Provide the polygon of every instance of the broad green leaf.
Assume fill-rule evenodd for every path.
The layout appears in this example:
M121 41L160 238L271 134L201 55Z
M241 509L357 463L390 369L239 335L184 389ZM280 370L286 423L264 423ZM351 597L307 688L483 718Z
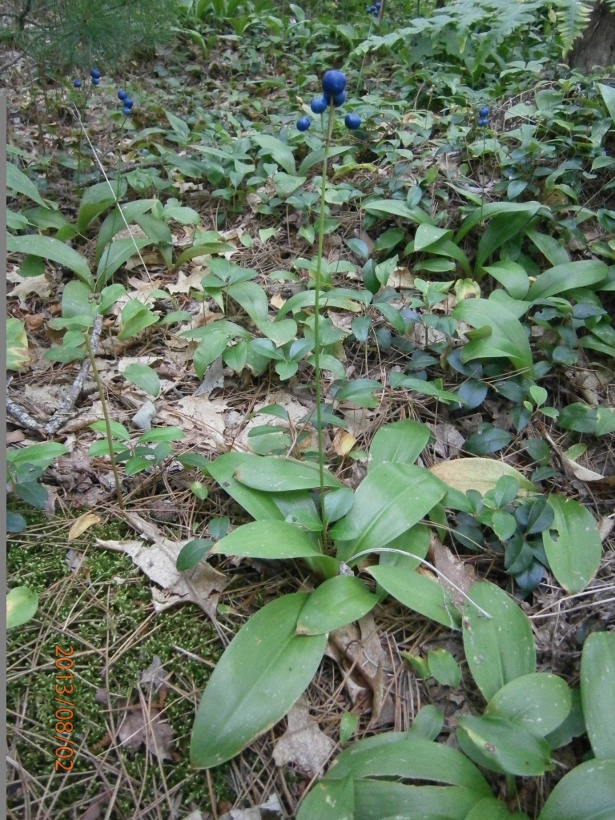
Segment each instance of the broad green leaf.
M184 436L183 431L177 427L169 427L166 426L162 427L151 429L140 435L139 440L138 438L139 443L154 442L165 442L181 440Z
M228 289L229 296L239 303L255 324L267 321L268 315L268 302L267 297L263 289L254 282L247 281L231 285Z
M59 240L52 237L36 235L12 236L7 234L7 251L11 253L21 253L41 257L52 261L73 271L81 281L93 290L94 282L87 260L75 250Z
M490 701L503 686L519 677L535 673L536 652L530 623L523 612L503 590L489 582L475 582L470 591L470 600L464 606L463 637L465 654L472 676L486 700ZM490 620L473 605L472 601L492 616Z
M38 596L36 592L24 586L20 586L9 591L6 596L6 628L10 629L24 624L31 620L34 616L38 607Z
M551 749L546 740L531 733L520 723L493 717L477 717L465 715L458 718L457 738L462 750L478 764L497 772L513 774L521 776L541 775L546 771L555 768L551 761Z
M382 587L387 592L407 607L449 628L459 628L460 622L459 614L455 608L448 592L437 582L431 578L408 569L404 566L379 565L370 567L367 570Z
M402 200L387 200L371 201L362 205L365 210L371 213L390 215L402 217L418 224L432 224L432 221L427 213L417 207L411 208Z
M109 422L109 428L112 436L123 441L130 441L130 435L124 425L111 419ZM106 421L103 419L89 425L92 430L106 434Z
M324 502L324 520L328 523L334 523L348 513L353 504L354 496L353 490L347 487L343 487L337 490L333 490L325 495Z
M431 741L435 741L438 736L441 732L444 724L444 716L443 712L439 711L434 705L430 704L419 709L414 718L411 726L407 733L407 737L421 739Z
M259 520L239 527L219 541L211 550L211 554L221 554L264 559L286 559L321 556L318 547L314 539L302 529L284 521L268 520Z
M229 337L227 333L223 332L210 334L200 342L193 355L193 363L197 376L202 379L207 368L224 353L229 343Z
M104 250L99 260L97 268L97 288L100 289L105 285L115 272L140 250L148 245L152 245L152 240L148 237L139 236L134 238L130 237L124 238L111 242Z
M463 787L449 786L408 786L393 782L373 780L361 780L355 783L355 798L357 809L354 820L379 820L397 818L408 820L464 820L468 813L484 794Z
M160 391L160 380L156 372L150 367L145 364L134 363L127 366L123 373L124 377L130 382L140 388L153 397L157 397Z
M232 253L236 251L236 247L228 243L220 242L212 242L208 243L194 245L182 252L169 272L176 272L185 262L197 257L210 255Z
M470 813L466 816L465 820L529 820L528 816L522 812L511 813L505 803L493 797L486 797L474 806Z
M287 198L305 183L307 177L287 174L283 172L279 172L274 175L272 179L276 193L283 198ZM259 236L262 242L267 241L263 237L264 231L259 231ZM275 234L275 229L271 229Z
M216 766L232 758L257 737L271 728L283 717L307 687L318 668L326 647L327 636L296 636L296 622L309 596L304 594L291 594L273 601L248 620L228 646L212 674L198 709L191 737L190 751L192 764L202 769Z
M151 210L156 200L150 199L148 200L139 200L123 204L114 208L107 216L101 225L98 231L95 260L97 264L103 251L103 250L119 231L125 230L126 224L130 225L137 217Z
M508 358L517 369L531 373L533 364L532 356L527 336L519 320L507 309L493 300L487 300L482 299L467 299L458 304L453 312L453 316L478 329L486 327L490 328L491 334L486 338L473 339L464 346L461 356L462 363L478 358Z
M556 675L545 673L532 673L514 679L499 690L490 701L484 712L485 717L502 718L524 726L528 731L543 738L556 729L566 718L570 710L572 701L570 689L564 680Z
M531 286L525 297L525 301L534 301L556 295L569 290L591 286L604 280L608 274L608 267L605 263L595 259L564 263L551 268L540 275Z
M568 593L580 592L589 584L594 577L599 566L602 553L601 541L596 522L590 512L580 503L572 499L552 494L547 501L554 512L555 519L549 528L543 532L543 544L552 572L557 580Z
M454 687L458 686L461 680L461 670L450 651L441 648L428 651L428 663L429 671L440 684Z
M373 439L370 448L370 460L368 464L368 470L372 470L381 464L389 462L412 464L416 459L429 441L430 431L426 425L408 419L387 424L379 429Z
M292 150L289 145L272 136L264 134L257 134L251 138L263 149L259 152L259 156L268 155L290 175L296 175L295 162Z
M21 481L14 486L14 491L16 495L28 504L38 509L45 509L48 496L47 489L35 481L29 481L21 482Z
M315 165L321 166L324 158L324 146L318 149L309 153L301 163L298 172L299 175L305 175L308 170ZM345 153L350 150L350 146L329 146L327 153L329 158Z
M311 595L300 615L297 624L297 634L314 635L327 633L360 619L375 607L378 602L378 596L368 591L364 583L354 576L340 575L326 581L317 588Z
M517 212L500 214L494 217L482 234L477 250L475 265L476 271L480 271L483 265L494 253L503 244L521 233L533 216L532 209Z
M454 403L461 406L465 404L465 400L457 394L442 389L432 382L430 382L400 373L393 372L390 376L390 386L393 388L403 388L412 390L423 395L433 396L446 404Z
M539 815L538 820L615 820L615 760L590 760L577 766L565 775L556 785Z
M389 463L379 465L369 472L356 491L353 506L349 513L331 528L331 537L336 540L353 542L337 556L344 561L362 551L384 546L417 523L442 499L446 492L446 486L427 471L414 465Z
M269 456L247 462L238 467L235 473L235 478L244 485L257 489L272 492L280 492L316 488L320 486L320 473L317 465L288 458ZM344 487L343 483L325 469L324 476L324 486L337 488Z
M315 300L315 290L299 292L286 301L280 309L276 317L276 321L278 321L289 312L295 312L301 310L306 307L313 307ZM329 308L337 308L347 311L358 312L362 310L361 305L347 297L338 296L331 292L321 294L320 301L320 309L325 310Z
M552 749L558 749L569 744L574 738L587 733L586 726L583 713L580 689L571 689L571 709L566 719L558 726L556 730L548 734L546 738L549 744Z
M603 98L604 102L613 122L613 126L615 129L615 87L598 83L597 86Z
M528 218L534 215L542 205L538 202L517 203L505 202L484 203L465 219L454 239L455 243L459 244L460 240L476 225L483 221L502 214L510 216L521 212L528 214Z
M34 183L19 169L13 164L7 161L6 164L6 186L8 190L23 194L47 210L46 205Z
M536 490L533 484L526 479L522 474L506 463L494 459L480 458L458 458L453 460L440 462L429 468L429 472L436 476L450 487L462 493L466 493L470 489L479 491L483 495L490 490L495 488L501 476L511 476L519 482L519 495L525 495Z
M301 803L297 815L297 820L352 820L355 816L354 782L350 777L342 780L322 780L317 782Z
M181 550L177 558L176 563L177 570L182 572L191 569L203 559L214 542L208 539L195 539L185 544Z
M414 241L414 251L417 252L424 250L445 237L450 237L452 231L426 223L419 225L416 231Z
M165 111L165 114L174 132L182 143L187 142L190 134L190 128L186 122L169 111Z
M7 464L18 466L25 464L31 464L43 470L47 468L58 457L67 453L67 449L64 445L54 442L45 442L18 449L11 449L6 451L6 456Z
M120 200L125 193L127 188L127 183L125 179L114 180L111 184L105 182L97 183L85 191L80 203L77 219L77 229L79 233L84 234L91 222L102 212Z
M297 334L297 323L291 319L274 322L264 321L258 323L259 330L266 336L273 341L277 348L296 338Z
M589 635L584 644L581 662L581 693L583 709L588 735L595 757L599 759L615 759L615 633L598 632Z
M78 317L92 317L97 311L97 307L93 300L93 296L92 291L89 286L78 280L70 280L65 286L62 295L62 318L67 319Z
M488 273L502 285L513 299L521 300L525 298L530 286L529 276L523 267L519 264L511 260L504 260L483 268Z
M429 549L431 534L430 528L422 524L417 524L397 537L386 545L387 549L397 550L397 554L386 552L380 554L379 565L401 566L409 570L414 570L421 564ZM407 552L407 556L402 554Z
M272 494L264 491L253 489L237 481L234 476L235 471L241 466L245 466L261 457L248 454L236 453L226 453L208 464L208 471L221 487L254 518L258 520L284 520L286 516L280 510L276 504Z
M340 754L325 776L324 780L338 780L350 777L356 780L379 777L391 778L395 777L440 783L468 788L483 796L489 796L490 790L485 779L471 762L462 754L453 748L424 739L417 736L399 732L389 733L359 741Z
M24 323L13 317L8 317L6 321L6 369L18 371L29 362L28 342L26 333Z
M530 239L553 266L563 265L570 262L570 257L564 245L555 237L532 230L528 230L525 235Z

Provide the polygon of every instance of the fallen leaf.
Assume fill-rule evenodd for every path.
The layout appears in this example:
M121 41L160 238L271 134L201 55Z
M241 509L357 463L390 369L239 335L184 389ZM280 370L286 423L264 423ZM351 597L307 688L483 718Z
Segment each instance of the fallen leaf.
M530 491L535 491L535 487L519 472L509 465L496 459L480 458L459 458L440 462L428 468L431 473L442 480L449 486L463 493L470 489L475 489L483 495L489 490L495 487L499 478L505 475L515 477L520 483L519 495L527 495Z
M182 443L185 448L196 442L202 448L206 446L212 448L217 452L224 452L226 448L224 435L225 423L222 413L227 409L227 402L222 399L215 399L211 402L206 396L189 396L182 399L175 405L169 405L159 413L159 417L162 422L177 426L186 434Z
M84 532L93 525L101 523L101 519L96 514L90 513L85 513L75 520L75 521L70 528L68 535L68 543L79 537Z
M41 314L25 314L24 319L25 325L27 330L31 332L35 331L41 328L45 321L45 316Z
M170 723L162 718L160 712L156 707L143 704L127 708L123 721L118 729L118 739L120 744L135 753L144 743L147 750L161 761L168 759L173 760L173 731Z
M414 289L414 277L407 268L398 267L390 276L386 286L390 288L405 289Z
M7 293L7 298L18 298L20 306L24 306L27 298L30 294L34 294L42 298L48 298L51 294L51 285L45 274L34 277L23 277L14 272L7 272L6 277L8 282L16 283L16 286L11 292Z
M140 675L140 683L151 691L157 691L164 686L166 681L164 669L159 656L155 655L154 654L152 662L148 668Z
M460 560L445 546L441 543L436 535L432 533L429 550L431 561L440 574L436 580L448 591L455 606L458 610L462 611L471 587L479 579L473 566L469 562Z
M281 767L289 763L293 764L300 773L310 778L314 778L321 772L332 753L336 744L326 735L322 732L317 723L311 718L306 701L300 700L291 709L287 717L288 724L286 732L277 742L273 751L273 759L277 766Z
M105 792L99 796L93 801L85 812L79 816L78 820L98 820L104 805L108 804L111 796L111 792Z
M181 573L176 568L177 557L186 542L177 542L166 539L158 529L134 513L126 513L125 517L130 526L152 542L152 546L147 546L141 541L130 540L122 541L96 539L97 545L119 552L125 552L137 566L163 590L151 589L155 610L161 611L179 603L192 602L201 607L214 621L219 595L228 583L227 577L213 569L206 561L202 561L189 572Z
M461 434L454 425L444 422L436 424L427 423L427 425L434 435L435 439L434 450L436 454L445 459L457 457L465 442L465 438Z
M357 439L349 433L340 428L337 430L332 443L334 452L340 456L345 456L350 452L356 443Z
M25 436L22 430L15 430L13 431L7 431L6 436L6 444L13 444L18 443L24 440Z
M605 541L615 527L615 518L612 516L607 516L602 519L599 526L599 532L601 543Z
M196 265L188 277L180 270L176 284L168 283L164 288L171 294L179 293L188 294L192 290L203 291L201 281L206 274L204 267Z
M66 554L65 558L67 565L69 569L72 573L76 573L81 566L84 560L84 556L83 554L71 549L69 549Z
M282 808L278 797L274 794L263 804L259 806L246 809L232 809L228 812L220 816L219 820L272 820L277 817L282 817Z
M216 389L224 387L224 378L223 371L224 367L222 357L217 357L207 369L201 382L194 395L199 396L203 395L207 396Z

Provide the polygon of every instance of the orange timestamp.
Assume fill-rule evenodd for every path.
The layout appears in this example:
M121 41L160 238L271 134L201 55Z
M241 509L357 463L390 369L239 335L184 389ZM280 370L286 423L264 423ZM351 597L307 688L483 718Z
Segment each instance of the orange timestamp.
M55 771L71 771L74 765L74 742L71 738L74 728L74 701L66 699L74 694L74 687L72 683L73 676L72 669L75 661L70 657L73 653L73 647L64 650L56 644L55 649L55 666L57 670L54 701L63 704L55 711L55 739L62 741L62 745L55 748Z

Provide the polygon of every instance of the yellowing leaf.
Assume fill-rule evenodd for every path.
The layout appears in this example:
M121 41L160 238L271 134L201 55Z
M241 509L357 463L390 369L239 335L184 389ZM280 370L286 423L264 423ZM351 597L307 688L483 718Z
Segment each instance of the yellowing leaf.
M74 522L70 528L68 536L68 541L71 542L77 538L93 525L101 523L101 519L96 515L92 513L86 513L82 515Z
M486 458L461 458L450 461L444 461L430 467L429 471L449 486L463 493L470 489L478 490L483 495L489 490L495 488L498 481L502 476L511 476L518 480L520 488L519 495L526 495L530 492L535 491L534 485L515 469L503 462Z

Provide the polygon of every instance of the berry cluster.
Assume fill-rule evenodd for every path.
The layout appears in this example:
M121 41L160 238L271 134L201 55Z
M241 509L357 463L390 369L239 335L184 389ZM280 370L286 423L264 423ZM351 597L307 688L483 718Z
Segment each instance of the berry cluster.
M367 12L370 16L375 17L379 16L381 7L381 2L379 0L376 3L367 7Z
M478 127L488 127L488 122L489 114L490 112L488 107L483 107L479 111Z
M92 78L92 83L95 87L99 85L101 75L99 70L95 68L92 68L90 72L91 80Z
M328 106L338 107L344 104L346 97L345 93L346 81L345 75L341 71L335 70L327 70L323 76L322 83L323 93L323 97L313 99L310 106L313 114L322 114L326 110ZM355 114L347 114L345 118L346 127L352 130L357 129L361 123L360 117ZM301 132L307 131L311 125L311 121L309 117L305 116L299 119L296 125L297 129Z
M122 112L125 116L129 115L134 104L134 101L130 98L125 90L121 89L117 93L118 99L123 103L123 107Z

